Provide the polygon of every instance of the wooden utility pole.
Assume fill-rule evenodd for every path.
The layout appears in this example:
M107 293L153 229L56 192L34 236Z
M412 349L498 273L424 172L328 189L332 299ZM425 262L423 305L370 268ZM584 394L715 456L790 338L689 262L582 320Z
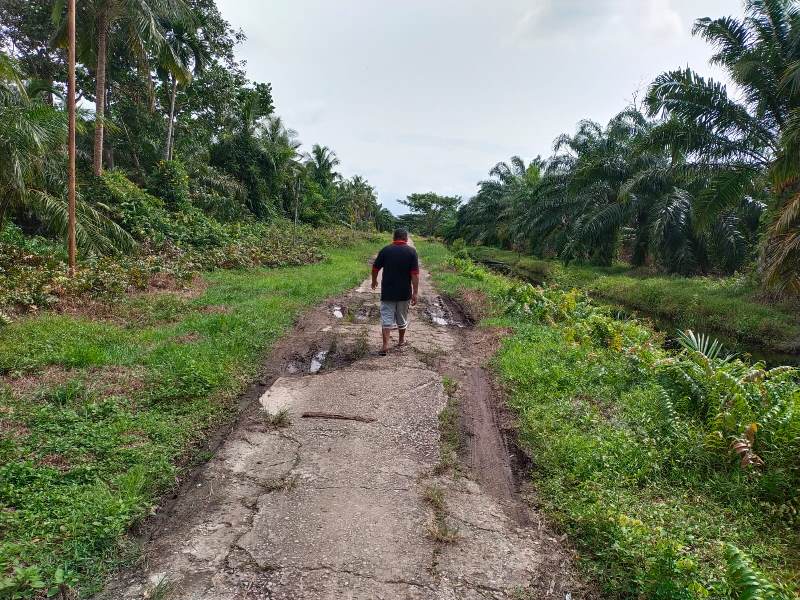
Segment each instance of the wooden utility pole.
M71 278L75 275L77 250L76 245L76 0L68 0L67 28L68 32L68 97L67 101L68 119L68 252L69 274Z

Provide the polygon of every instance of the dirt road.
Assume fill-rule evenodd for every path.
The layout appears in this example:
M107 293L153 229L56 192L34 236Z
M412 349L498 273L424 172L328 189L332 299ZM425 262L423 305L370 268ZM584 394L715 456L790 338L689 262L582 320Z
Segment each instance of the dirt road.
M170 598L191 600L254 599L515 599L587 597L573 575L571 555L526 502L515 473L520 467L506 434L504 417L483 367L493 341L470 328L454 307L438 296L423 269L420 304L413 311L408 347L379 358L378 295L366 283L339 299L313 309L274 353L271 365L277 378L243 417L212 458L153 523L141 564L116 579L98 598ZM440 437L460 440L462 460L455 463L443 454ZM440 432L440 412L449 404L459 431Z

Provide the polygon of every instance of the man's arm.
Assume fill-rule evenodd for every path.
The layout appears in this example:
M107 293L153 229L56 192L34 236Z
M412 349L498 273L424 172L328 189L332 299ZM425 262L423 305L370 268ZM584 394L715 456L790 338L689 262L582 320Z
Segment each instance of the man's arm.
M372 290L373 290L377 289L378 283L378 276L380 269L374 266L373 265L372 272L372 279L371 286Z
M372 290L376 289L378 285L378 275L380 271L383 266L384 259L383 258L383 249L378 254L373 264L372 269L372 280L371 284Z
M417 304L418 297L419 281L419 263L418 256L415 250L411 249L413 250L413 256L411 264L411 271L412 295L411 302L412 306Z

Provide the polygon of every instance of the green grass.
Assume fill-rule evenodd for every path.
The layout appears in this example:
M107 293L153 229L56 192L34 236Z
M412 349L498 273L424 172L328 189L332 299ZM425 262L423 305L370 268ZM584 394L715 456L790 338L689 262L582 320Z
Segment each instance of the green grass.
M635 321L619 321L592 310L582 318L571 294L552 294L574 315L562 320L506 310L511 282L502 276L449 267L447 250L441 245L419 243L420 254L442 291L457 296L466 289L483 291L492 310L485 323L511 328L493 364L518 418L520 440L532 458L538 502L551 521L571 536L586 573L599 584L605 597L679 599L762 597L767 598L794 597L800 589L800 550L797 484L799 466L796 454L800 421L795 413L789 432L761 472L741 469L725 438L718 445L707 422L695 417L679 398L667 411L661 393L666 377L658 365L671 355L660 349L659 337ZM743 568L726 555L725 543L743 550L760 570L792 591L782 596L746 596L748 565ZM800 385L795 381L786 401L800 411ZM733 392L722 403L737 401Z
M161 494L170 489L211 426L236 418L235 398L257 373L267 352L304 309L353 286L367 276L367 260L378 244L363 244L333 250L324 262L302 267L214 272L203 276L208 288L196 299L170 293L125 299L114 310L114 319L104 321L52 314L22 319L0 330L0 453L0 597L40 586L50 587L61 578L87 593L97 587L111 566L125 553L121 545L131 524L146 516Z
M666 329L691 329L713 334L740 351L749 350L755 354L784 353L800 354L800 307L789 304L759 302L755 285L748 278L738 276L729 278L662 276L646 275L621 264L606 268L577 265L566 266L556 261L542 260L512 252L489 247L472 247L469 253L478 261L491 260L509 265L517 276L537 283L548 282L585 289L602 300L654 319Z

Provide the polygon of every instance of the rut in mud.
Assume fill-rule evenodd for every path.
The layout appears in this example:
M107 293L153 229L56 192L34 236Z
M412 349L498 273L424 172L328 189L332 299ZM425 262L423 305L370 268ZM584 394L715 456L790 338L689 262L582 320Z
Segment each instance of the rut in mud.
M216 452L150 524L141 562L117 578L98 598L253 599L476 599L579 598L592 596L573 574L572 552L544 526L537 513L525 501L524 464L514 449L510 417L500 409L499 397L484 367L499 333L475 329L459 307L437 295L423 269L420 304L413 311L408 346L379 358L378 298L366 282L347 295L311 310L272 354L258 396ZM459 407L461 460L452 465L443 457L440 414L448 405Z

